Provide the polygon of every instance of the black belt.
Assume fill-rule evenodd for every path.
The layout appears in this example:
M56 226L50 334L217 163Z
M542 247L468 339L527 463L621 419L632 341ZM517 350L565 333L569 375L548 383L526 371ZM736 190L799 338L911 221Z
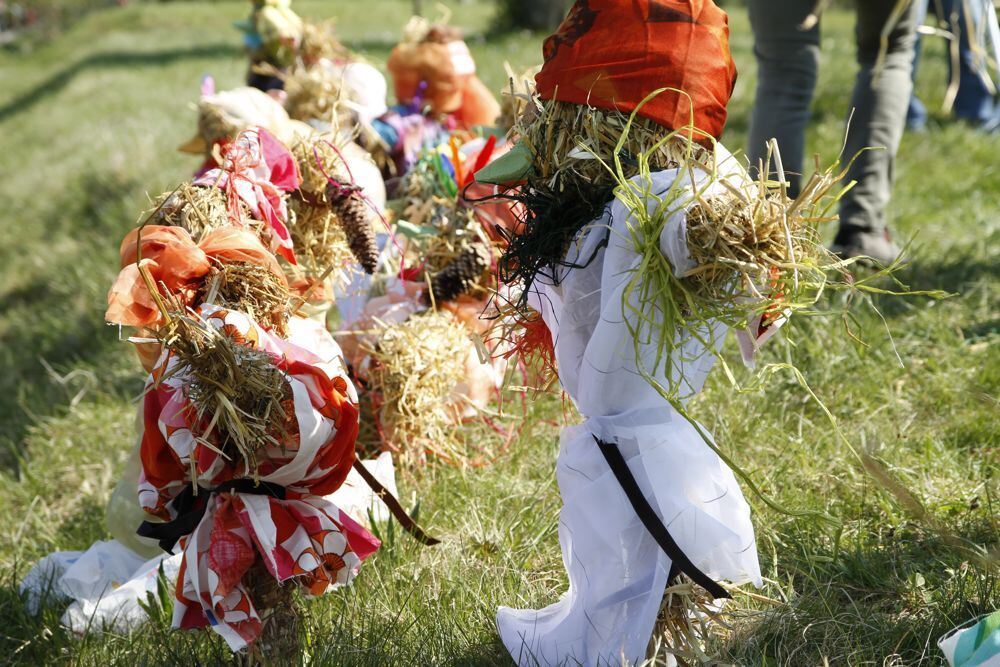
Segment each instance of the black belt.
M169 503L177 516L171 522L161 523L144 521L136 531L138 535L158 540L159 546L170 554L179 539L193 532L205 514L210 496L216 493L234 491L247 494L266 495L280 499L286 499L285 487L265 481L257 483L250 479L242 478L229 481L212 488L199 487L199 494L195 496L193 487L188 485ZM403 528L421 543L430 546L438 544L439 540L427 535L406 512L396 498L375 479L359 460L355 460L353 467L387 507Z
M730 598L730 594L720 585L695 566L680 548L644 496L619 449L615 443L602 441L593 436L608 464L644 526L660 547L671 560L671 568L668 574L668 582L673 580L679 572L683 572L692 580L710 593L715 599Z
M172 520L164 523L144 521L136 531L139 536L157 539L160 547L168 553L172 553L174 547L180 538L193 532L202 519L207 509L209 499L213 494L234 491L246 494L265 495L284 500L286 496L285 486L263 481L256 482L251 479L241 478L231 480L211 488L199 487L198 495L194 495L194 486L188 485L169 503L177 516Z

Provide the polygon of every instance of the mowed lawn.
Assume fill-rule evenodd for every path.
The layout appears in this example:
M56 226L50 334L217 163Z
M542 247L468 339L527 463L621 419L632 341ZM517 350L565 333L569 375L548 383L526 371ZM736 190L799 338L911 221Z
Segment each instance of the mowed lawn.
M827 514L832 520L777 513L751 494L768 602L737 597L732 631L713 647L726 662L760 665L938 665L937 638L955 625L999 606L997 481L1000 374L1000 303L997 298L1000 201L1000 136L984 137L939 115L927 132L904 137L891 216L900 236L911 241L909 266L899 275L913 289L947 289L949 299L889 298L855 301L855 319L836 317L796 322L796 345L773 344L767 355L797 362L854 447L874 460L866 470L791 376L776 375L759 394L735 394L717 374L693 410L769 497L789 508ZM170 632L168 615L130 636L71 637L59 627L60 606L50 604L36 618L25 613L17 584L34 561L52 550L82 549L105 537L104 507L132 443L133 417L143 379L129 347L102 320L107 289L117 270L117 244L153 195L173 187L197 166L174 148L192 134L200 76L211 72L222 89L240 84L246 66L232 21L244 16L246 2L143 4L91 14L52 43L28 55L0 54L0 462L0 661L29 664L213 664L228 661L226 646L214 635ZM470 470L439 467L400 476L401 495L409 507L419 500L421 521L444 543L426 549L391 527L382 527L383 548L367 562L352 588L306 603L309 661L322 665L508 664L492 623L497 605L538 606L553 602L566 588L557 539L558 493L553 474L559 424L576 418L557 396L541 396L530 406L520 440L492 467ZM824 19L824 61L808 148L828 161L837 157L854 70L851 15L836 10ZM304 16L336 19L344 42L381 65L412 6L401 0L295 1ZM540 60L540 34L490 34L490 3L453 3L453 23L465 27L483 79L496 91L503 85L505 60L517 70ZM742 149L755 78L751 41L744 9L732 8L733 45L740 71L725 142ZM930 108L938 109L945 87L944 46L937 39L926 44L917 88ZM833 296L821 305L832 311L844 305Z

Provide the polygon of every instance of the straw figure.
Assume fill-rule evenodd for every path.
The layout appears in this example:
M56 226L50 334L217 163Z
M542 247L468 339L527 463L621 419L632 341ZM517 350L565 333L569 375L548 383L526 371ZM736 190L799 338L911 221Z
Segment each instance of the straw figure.
M729 49L727 15L709 0L676 3L579 0L544 46L544 64L535 78L538 95L526 104L512 131L516 146L475 175L479 181L508 187L500 197L523 206L499 263L499 279L512 287L512 296L499 304L501 327L515 350L540 355L586 421L563 431L555 470L563 502L559 531L570 587L560 601L540 610L500 609L497 622L502 640L518 665L631 663L653 658L672 664L711 663L707 640L723 600L737 584L762 584L749 508L727 458L686 408L717 362L728 330L735 330L747 364L794 312L807 311L845 269L820 244L820 225L830 220L842 172L817 171L793 201L784 182L751 181L740 163L718 142L736 75ZM780 175L780 155L774 146L771 159Z
M126 237L121 246L121 271L109 293L106 321L139 329L135 339L149 373L142 403L138 503L149 516L137 533L182 556L175 591L173 626L180 628L212 627L247 664L283 664L301 652L301 614L295 591L314 596L350 583L364 559L378 548L379 541L329 499L355 465L355 443L358 431L358 399L339 348L322 325L297 316L302 300L293 296L275 251L294 263L291 240L279 231L287 217L287 198L301 185L295 158L259 127L220 145L219 165L162 197L145 222Z

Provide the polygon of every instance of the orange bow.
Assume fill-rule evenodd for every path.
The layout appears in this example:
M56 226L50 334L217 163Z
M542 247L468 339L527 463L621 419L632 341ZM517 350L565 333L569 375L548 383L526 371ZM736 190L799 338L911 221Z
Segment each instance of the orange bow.
M248 262L267 268L286 284L285 278L273 254L265 248L256 236L248 231L232 227L223 227L207 233L199 244L195 244L188 232L180 227L149 225L131 231L122 242L120 251L122 268L108 295L108 308L104 319L110 323L137 327L152 326L160 322L161 314L139 270L140 265L147 270L155 285L178 297L189 306L196 294L199 281L209 273L214 263Z

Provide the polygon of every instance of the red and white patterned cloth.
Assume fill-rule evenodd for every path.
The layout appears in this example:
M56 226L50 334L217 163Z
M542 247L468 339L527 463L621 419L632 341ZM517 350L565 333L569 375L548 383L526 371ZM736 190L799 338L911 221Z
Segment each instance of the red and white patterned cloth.
M326 332L307 325L292 327L310 350L267 332L245 314L205 304L197 312L208 325L241 342L274 355L275 365L286 373L293 394L288 413L294 414L293 434L283 448L267 448L256 471L261 481L285 487L285 498L231 491L209 494L205 514L192 533L180 541L184 556L175 592L174 628L197 628L209 625L236 651L252 643L261 633L260 616L241 579L260 554L269 572L280 582L296 582L308 595L318 595L350 582L363 560L377 549L380 541L324 497L339 488L354 463L358 418L356 392L348 379L339 348ZM167 521L177 517L169 502L191 484L191 470L196 468L199 485L207 488L248 476L241 461L230 461L195 439L190 426L194 415L183 389L191 378L177 368L178 360L167 348L161 356L148 381L145 399L139 499L144 510ZM325 333L324 345L315 345L315 338Z

